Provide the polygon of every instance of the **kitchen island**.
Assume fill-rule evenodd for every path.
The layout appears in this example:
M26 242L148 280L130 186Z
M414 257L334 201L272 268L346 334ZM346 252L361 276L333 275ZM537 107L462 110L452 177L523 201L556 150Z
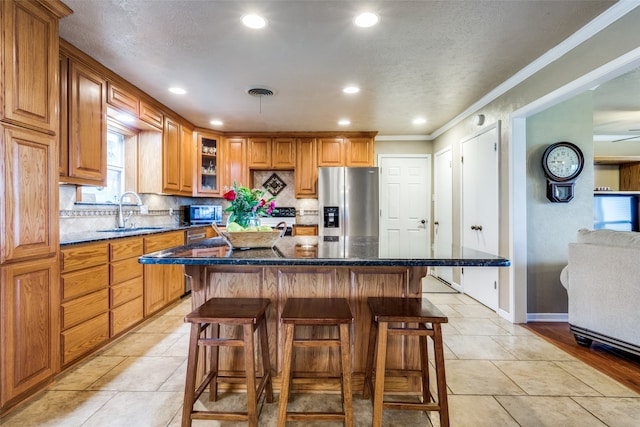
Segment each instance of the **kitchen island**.
M454 248L449 258L401 259L383 258L379 256L377 239L366 237L326 238L315 236L287 236L278 240L274 248L264 249L232 250L223 238L214 238L145 255L139 258L141 264L182 264L192 288L192 304L195 308L211 297L254 297L269 298L272 303L269 309L267 324L274 382L274 386L278 389L282 363L283 337L279 317L287 297L343 297L349 300L355 318L351 338L354 390L360 389L366 365L366 354L371 324L371 318L366 299L371 296L422 297L421 281L431 266L508 267L510 261L501 257L463 248ZM295 367L297 371L328 371L339 372L339 358L336 349L309 348L296 350ZM418 367L419 354L416 337L394 337L389 341L387 365L390 369ZM221 370L241 371L244 367L241 351L233 349L223 349L221 353ZM324 337L326 331L319 327L309 327L303 334L308 337ZM400 383L390 382L390 389L407 386L406 382ZM317 387L319 383L315 380L307 384L310 390ZM303 380L295 383L297 388L306 388ZM224 334L240 334L239 330L235 331L225 330Z

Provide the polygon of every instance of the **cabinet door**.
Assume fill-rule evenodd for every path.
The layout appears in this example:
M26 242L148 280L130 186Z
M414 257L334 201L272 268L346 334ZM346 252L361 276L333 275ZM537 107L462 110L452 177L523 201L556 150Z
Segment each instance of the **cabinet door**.
M2 30L4 34L4 43L3 56L0 60L4 63L0 99L0 119L54 134L58 131L58 118L57 114L58 98L58 19L34 2L20 1L1 1L0 6L2 10Z
M181 128L181 150L180 157L181 161L180 168L180 193L187 196L192 196L194 187L193 183L194 179L194 166L195 144L193 133L193 130L188 128L183 125Z
M59 107L60 111L59 124L59 145L59 176L68 176L69 155L68 134L69 129L68 116L68 78L69 58L60 52L59 59L59 71L60 75L59 90L59 95L60 103Z
M272 141L272 167L276 169L294 169L296 162L296 142L295 138L274 138Z
M69 177L78 179L77 183L86 183L90 185L105 185L107 170L106 155L107 151L106 132L106 82L101 76L85 65L71 60L69 66Z
M57 252L59 231L57 202L58 196L58 170L55 146L55 137L29 130L0 125L0 141L3 169L3 175L0 181L0 186L3 196L0 200L1 221L0 246L0 264L9 261L53 255Z
M107 90L107 102L111 105L123 111L125 111L137 118L139 111L139 100L137 96L127 91L123 88L108 81Z
M218 162L221 137L214 135L198 133L195 158L197 159L196 164L196 180L197 184L196 195L201 196L219 196L221 191L221 183L219 177L225 173L219 173L222 169L222 163Z
M163 155L163 190L172 193L177 193L180 189L180 125L173 119L165 116L164 123L162 157Z
M296 155L296 163L294 175L295 187L295 196L298 198L317 198L317 147L315 138L300 138L297 140Z
M2 363L0 371L0 407L4 407L19 395L48 381L59 369L60 362L59 357L59 286L56 256L40 260L17 263L0 267L1 286L0 290L0 336L0 359Z
M364 167L373 166L374 162L374 151L373 147L374 145L373 138L369 137L353 137L346 140L346 166L359 166Z
M344 157L345 159L343 138L338 137L334 138L318 138L318 167L335 167L344 166Z
M248 167L258 169L267 169L271 168L272 161L271 142L271 138L267 137L268 138L248 138Z
M229 186L229 187L235 183L239 186L249 186L248 169L246 166L246 161L247 143L245 138L226 138L225 147L223 151L223 156L225 167L225 185Z
M153 126L159 129L163 129L163 114L161 110L151 105L144 100L140 100L139 108L140 118L144 122Z

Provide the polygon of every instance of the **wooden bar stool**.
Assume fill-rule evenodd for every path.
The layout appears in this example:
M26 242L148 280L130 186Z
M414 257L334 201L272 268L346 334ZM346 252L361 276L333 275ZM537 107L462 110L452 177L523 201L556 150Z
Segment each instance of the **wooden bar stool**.
M278 427L285 426L286 421L317 420L331 421L342 420L347 427L353 427L353 419L350 352L349 325L354 322L354 318L347 300L343 298L289 298L286 302L280 320L284 326L285 340L281 391L279 401ZM341 358L341 387L343 412L288 412L287 407L292 380L293 347L339 347ZM339 328L339 339L322 338L314 339L298 339L294 337L295 327L300 325L323 326L334 326Z
M207 301L185 317L185 322L191 322L191 328L182 419L182 427L191 426L193 419L208 420L246 420L250 426L258 426L257 404L263 391L266 391L266 402L273 402L273 394L266 323L266 310L270 303L269 299L237 298L214 298ZM210 383L210 401L217 400L217 383L222 382L237 382L237 378L245 378L247 393L247 412L195 411L193 405ZM244 347L244 362L245 368L244 377L218 375L218 347ZM199 346L210 346L209 371L199 385L196 387ZM259 332L263 374L256 388L256 379L254 332L257 328ZM243 338L236 339L219 337L219 329L220 325L243 325ZM210 325L212 326L211 337L206 337L204 333Z
M366 399L373 390L373 427L381 426L383 409L431 411L439 412L441 427L449 427L449 419L441 324L448 322L448 318L427 299L418 298L369 297L367 301L372 314L372 326L369 343L363 393ZM418 371L402 370L391 371L386 369L387 341L388 336L419 336L421 370ZM385 373L389 376L420 375L422 385L422 402L392 401L384 401ZM429 371L427 337L431 337L434 344L434 356L437 385L437 401L429 390ZM371 380L374 373L374 357L375 359L375 383L372 388ZM399 326L390 326L390 322L402 324Z

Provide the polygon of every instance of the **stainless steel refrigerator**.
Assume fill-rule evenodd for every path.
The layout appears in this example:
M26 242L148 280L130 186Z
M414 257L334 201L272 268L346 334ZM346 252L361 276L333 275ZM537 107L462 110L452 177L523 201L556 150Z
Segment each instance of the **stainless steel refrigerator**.
M318 228L320 236L331 237L358 237L363 236L378 237L379 217L379 171L377 167L319 167L318 172Z

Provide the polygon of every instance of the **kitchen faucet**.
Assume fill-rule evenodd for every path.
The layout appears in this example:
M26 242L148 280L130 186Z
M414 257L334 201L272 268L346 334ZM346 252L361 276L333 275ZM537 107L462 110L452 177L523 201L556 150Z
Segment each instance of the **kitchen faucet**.
M127 195L134 196L137 200L137 206L143 206L143 203L139 195L135 192L131 191L126 191L120 196L118 213L117 220L117 228L125 228L126 221L123 216L122 207L123 200Z

